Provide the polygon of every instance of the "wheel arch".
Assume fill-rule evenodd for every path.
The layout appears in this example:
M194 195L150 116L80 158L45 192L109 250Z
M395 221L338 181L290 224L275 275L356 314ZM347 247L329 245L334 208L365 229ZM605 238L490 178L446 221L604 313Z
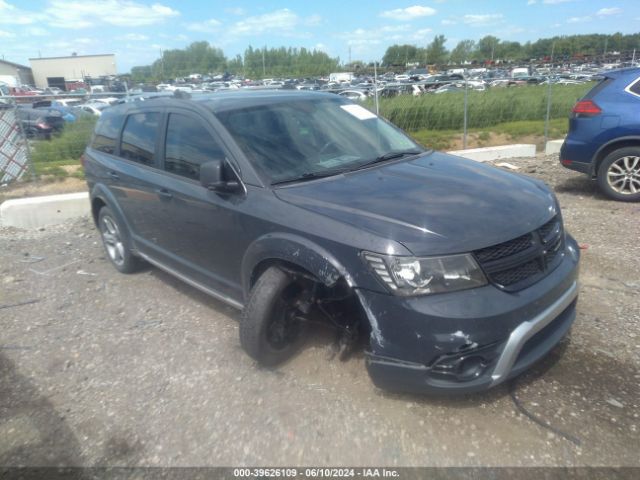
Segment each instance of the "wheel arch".
M106 206L113 212L120 224L124 226L126 230L125 234L131 238L131 230L125 216L111 192L107 188L107 187L101 184L96 184L93 188L90 195L91 203L91 209L92 217L96 226L98 226L98 217L100 209Z
M354 282L350 275L341 263L327 250L306 238L286 233L280 234L268 234L254 241L247 250L242 261L242 279L243 291L246 299L252 286L262 272L273 265L279 265L289 269L298 270L313 276L319 281L327 286L334 286L342 277L349 286L354 287Z
M604 159L611 153L619 149L629 147L640 147L640 136L627 136L625 137L620 137L610 141L601 147L596 153L594 157L593 165L591 175L593 178L597 177L600 167Z

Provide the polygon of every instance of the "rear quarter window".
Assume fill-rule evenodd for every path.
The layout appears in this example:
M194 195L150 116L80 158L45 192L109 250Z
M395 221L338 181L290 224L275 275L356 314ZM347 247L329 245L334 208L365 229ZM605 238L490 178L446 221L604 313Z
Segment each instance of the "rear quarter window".
M160 113L154 112L147 112L134 114L128 116L123 131L120 152L120 156L125 159L146 165L152 166L156 166L155 152L155 148L160 118Z
M98 121L93 139L91 144L91 148L109 154L115 154L117 139L123 120L123 116L111 112L105 111Z

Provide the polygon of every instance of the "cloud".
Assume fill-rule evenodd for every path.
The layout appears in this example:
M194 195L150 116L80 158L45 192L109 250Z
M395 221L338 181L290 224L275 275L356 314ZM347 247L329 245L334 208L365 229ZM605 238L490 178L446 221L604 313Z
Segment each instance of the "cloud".
M0 38L12 38L16 35L10 32L0 30Z
M425 6L415 5L405 8L400 8L381 12L379 17L394 19L392 20L409 21L416 18L435 15L437 13L435 9Z
M98 2L91 2L75 0L52 0L49 7L44 10L45 15L50 26L68 29L75 29L88 28L101 25L124 26L130 27L145 26L159 24L170 18L178 16L179 12L169 7L157 3L149 6L128 0L105 0Z
M230 7L224 9L225 12L231 14L231 15L242 16L246 14L246 10L244 8L238 7Z
M136 33L130 33L120 37L120 39L124 40L135 41L144 41L149 40L149 37L145 35Z
M617 7L611 7L609 8L602 8L596 12L597 17L598 16L607 16L616 15L622 13L622 9Z
M422 28L424 29L415 30L411 36L411 39L417 41L424 41L427 35L431 34L432 33L432 29L428 28Z
M454 20L448 19L443 19L441 22L442 25L455 25L458 23Z
M567 23L582 23L592 21L592 17L588 16L583 16L579 17L571 17L567 19Z
M338 37L345 41L349 46L354 47L354 52L359 53L365 49L365 47L382 43L382 39L379 31L375 29L371 30L367 30L362 28L359 28L352 31L339 34Z
M185 28L188 30L197 32L210 33L214 32L219 31L220 27L223 24L219 20L213 18L200 22L194 22L185 24Z
M321 24L323 20L321 16L317 14L314 14L309 16L304 19L304 24L308 26L316 26Z
M537 0L528 0L527 3L527 5L533 5L537 3Z
M541 3L552 5L556 4L567 3L575 0L543 0L543 2Z
M27 25L32 24L41 19L41 15L35 13L31 13L17 8L13 5L3 0L0 0L0 24L19 25Z
M248 17L243 20L239 21L232 25L228 32L229 34L238 36L251 35L258 35L271 32L277 32L281 34L288 31L292 31L300 22L300 17L290 10L285 8L266 14Z
M467 14L463 16L463 23L473 27L481 27L493 25L497 24L502 22L504 18L503 14Z

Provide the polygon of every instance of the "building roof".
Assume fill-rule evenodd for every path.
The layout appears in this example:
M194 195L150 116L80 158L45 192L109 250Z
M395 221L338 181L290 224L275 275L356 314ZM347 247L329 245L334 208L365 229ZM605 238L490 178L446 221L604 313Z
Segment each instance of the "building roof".
M31 67L19 64L12 62L6 60L0 59L0 63L7 64L18 68L22 68L26 69L31 70Z
M69 56L49 57L45 57L29 58L29 61L45 60L64 59L84 58L93 57L98 57L115 56L115 54L96 54L92 55L73 55Z

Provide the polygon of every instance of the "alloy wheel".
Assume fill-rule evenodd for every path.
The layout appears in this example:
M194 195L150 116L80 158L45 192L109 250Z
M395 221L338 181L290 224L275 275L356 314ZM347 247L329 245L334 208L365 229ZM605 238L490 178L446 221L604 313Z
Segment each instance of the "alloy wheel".
M630 195L640 193L640 157L636 156L625 156L618 159L612 163L607 171L607 181L610 187L616 192L623 195Z
M105 247L110 258L116 265L120 266L124 264L125 258L125 250L119 229L113 219L108 216L103 216L101 223L100 228Z

